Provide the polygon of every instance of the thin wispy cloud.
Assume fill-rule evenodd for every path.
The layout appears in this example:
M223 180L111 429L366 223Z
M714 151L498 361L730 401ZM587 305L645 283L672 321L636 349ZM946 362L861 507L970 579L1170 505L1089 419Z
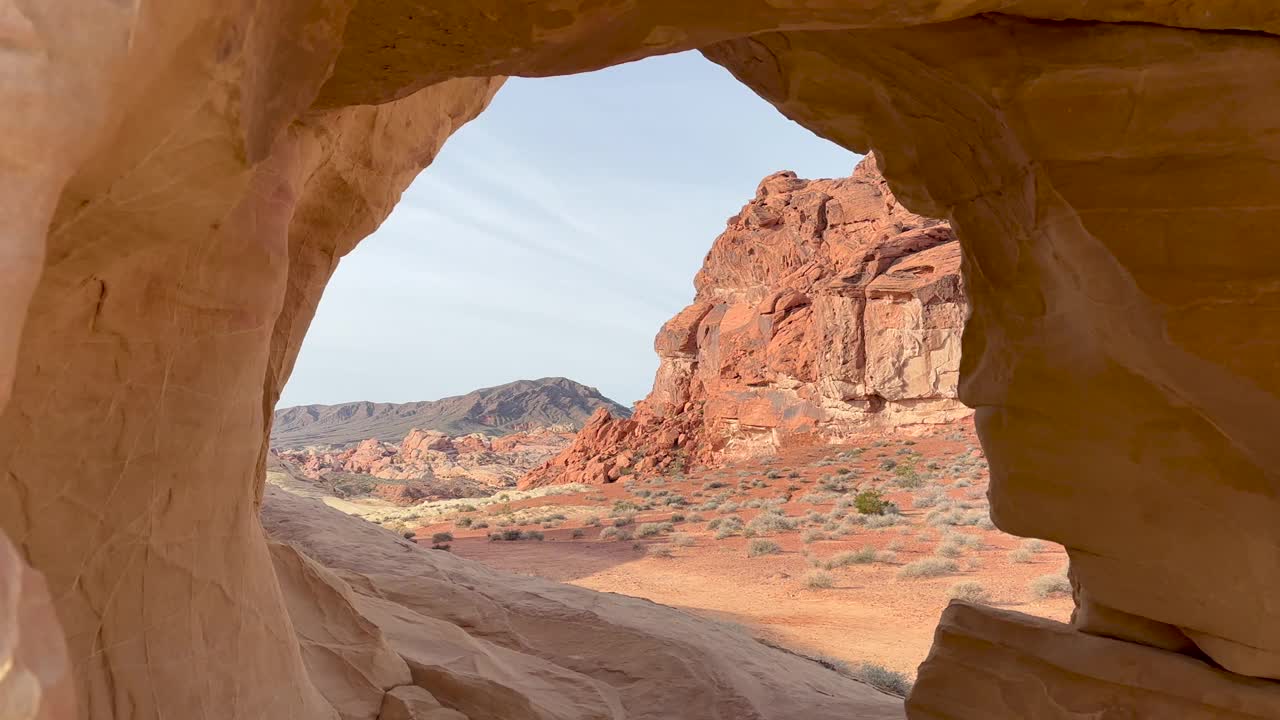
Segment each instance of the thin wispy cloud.
M712 241L766 173L789 168L811 178L848 175L858 158L785 119L723 71L694 53L651 59L595 73L563 78L509 80L486 112L450 139L435 163L414 182L384 226L342 261L324 297L281 405L356 400L403 401L435 398L522 378L563 375L597 387L624 404L644 396L657 366L651 340L662 323L693 299L692 279Z

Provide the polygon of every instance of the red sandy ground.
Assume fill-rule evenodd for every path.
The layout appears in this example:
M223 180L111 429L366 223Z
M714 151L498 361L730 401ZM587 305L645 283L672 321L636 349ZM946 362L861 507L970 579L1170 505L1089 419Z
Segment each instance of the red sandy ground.
M935 527L924 523L930 509L913 509L913 498L926 490L902 490L885 483L894 473L880 468L885 459L904 461L904 447L920 454L913 464L923 472L931 460L942 467L932 472L951 497L985 510L986 473L984 462L976 461L963 474L972 486L956 488L951 461L964 454L980 456L970 422L913 438L881 438L882 448L866 442L860 458L838 457L859 445L829 446L791 450L774 457L693 472L685 479L628 478L592 492L532 499L467 513L491 526L477 531L443 523L418 529L420 540L442 531L453 532L452 552L501 569L643 598L748 627L760 637L802 652L824 655L854 663L873 662L911 675L928 652L937 619L957 581L977 581L990 594L989 604L1066 622L1074 605L1068 594L1037 600L1028 588L1038 576L1062 574L1068 560L1062 548L1048 543L1026 563L1013 562L1008 555L1023 540L977 526ZM717 510L697 510L697 505L721 492L733 491L733 503L786 496L788 487L799 486L782 509L792 519L812 510L827 514L835 503L813 505L798 501L806 493L820 491L818 481L841 468L853 470L848 476L864 487L882 487L885 498L899 504L907 524L880 529L859 528L839 539L802 543L801 532L811 526L760 535L780 544L782 553L748 558L746 537L715 538L704 522L678 521L674 530L694 541L687 548L671 544L671 535L624 541L598 541L615 500L643 501L632 492L666 490L686 497L689 507L659 506L637 513L635 523L669 521L674 511L709 521L724 515ZM985 547L962 551L959 572L936 578L902 579L897 575L903 564L931 556L946 531L980 535ZM805 554L823 558L868 546L884 549L891 544L896 548L893 562L857 565L831 570L835 583L830 589L809 589L804 578L814 570ZM488 537L509 510L545 507L545 513L564 512L569 518L550 528L531 523L519 529L543 531L546 541L490 541ZM737 483L760 479L769 486L740 492ZM732 512L748 522L761 511L744 507ZM651 556L653 546L669 547L673 557ZM603 527L583 526L590 514L600 517ZM726 488L702 489L709 480L726 482ZM780 472L781 479L765 479L770 468ZM571 537L578 527L586 536Z

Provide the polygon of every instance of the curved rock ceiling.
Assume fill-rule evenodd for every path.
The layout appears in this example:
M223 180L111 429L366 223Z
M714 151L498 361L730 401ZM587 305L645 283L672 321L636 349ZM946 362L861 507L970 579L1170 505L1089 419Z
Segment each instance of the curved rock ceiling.
M550 75L588 70L664 52L698 48L796 121L855 151L874 147L897 198L917 213L950 219L960 239L972 314L965 335L960 396L975 409L992 471L992 516L1004 531L1060 541L1070 550L1079 606L1073 628L1047 627L1007 613L957 606L948 611L906 711L914 718L1076 718L1113 708L1141 717L1272 717L1280 715L1280 691L1265 678L1280 678L1276 500L1280 244L1273 241L1280 181L1280 10L1271 2L1032 0L755 0L733 3L666 0L395 2L316 0L145 3L60 0L15 5L0 16L6 44L0 207L8 228L0 248L0 526L28 565L43 573L67 638L81 717L333 718L332 704L308 675L258 518L269 415L336 260L376 227L453 131L482 111L506 75ZM0 696L57 718L66 678L17 629L16 599L38 591L17 561L0 562L0 676ZM1165 683L1131 670L1136 662L1179 680ZM973 676L974 654L991 661L984 676Z

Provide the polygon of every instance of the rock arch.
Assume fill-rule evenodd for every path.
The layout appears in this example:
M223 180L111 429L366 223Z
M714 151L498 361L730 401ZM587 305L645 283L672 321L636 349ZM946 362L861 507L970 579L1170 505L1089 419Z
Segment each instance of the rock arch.
M1280 579L1276 514L1277 308L1278 93L1280 16L1266 1L1108 4L1069 0L688 3L668 0L580 3L315 1L130 3L63 0L11 7L2 21L12 49L1 85L6 133L0 177L7 231L0 251L0 523L24 561L44 574L67 637L83 717L329 717L330 705L309 682L258 520L267 421L326 281L340 256L375 228L452 131L481 111L506 76L578 72L663 52L699 48L795 120L853 150L874 146L896 195L917 213L950 218L961 239L973 314L966 333L961 397L976 409L992 469L992 513L1003 530L1062 542L1071 551L1079 610L1071 631L959 606L948 611L909 707L913 717L1056 717L1109 702L1191 717L1275 716L1280 702L1267 678L1280 679L1280 612L1270 600ZM965 643L999 658L977 686L1015 690L1032 675L1044 686L1017 709L980 690L966 696ZM1132 676L1107 656L1177 667L1177 683Z

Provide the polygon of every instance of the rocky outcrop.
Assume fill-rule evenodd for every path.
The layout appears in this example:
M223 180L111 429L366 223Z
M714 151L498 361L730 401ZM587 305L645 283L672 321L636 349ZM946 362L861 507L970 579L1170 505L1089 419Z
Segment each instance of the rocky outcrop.
M274 488L268 488L261 519L272 543L272 553L310 673L344 717L368 717L375 697L390 696L384 708L403 704L396 686L412 684L425 690L430 698L473 720L660 720L722 717L791 720L901 719L901 700L845 677L816 662L766 646L738 629L647 601L496 571L446 552L426 550L370 523Z
M344 497L352 496L343 488L351 487L403 504L429 499L471 496L498 488L513 487L519 478L568 446L574 436L573 427L561 425L493 437L480 434L452 437L439 432L413 428L398 445L371 438L345 450L321 450L311 447L301 450L277 450L274 455L293 466L299 475L313 480ZM391 483L376 483L378 479L396 481ZM375 487L365 488L371 481Z
M0 217L0 525L27 565L43 575L66 638L81 717L337 718L307 667L258 518L271 414L337 259L374 230L452 132L483 109L507 73L531 77L579 72L696 47L792 119L851 150L874 148L896 198L917 214L948 219L960 238L970 319L965 330L958 393L976 414L991 473L992 518L1002 530L1066 545L1083 605L1066 637L1087 657L1106 651L1087 641L1103 631L1112 642L1204 655L1233 675L1280 679L1280 564L1274 428L1280 425L1275 235L1278 210L1280 19L1264 0L1106 3L1080 0L904 0L900 2L439 2L115 2L51 0L7 7L0 111ZM919 698L947 696L945 713L982 706L991 720L1017 719L1050 694L1053 670L1038 662L1005 663L1004 693L993 697L988 680L950 685L958 666L935 655L920 671ZM1078 681L1073 702L1094 699L1093 715L1134 715L1133 695ZM953 650L970 667L983 664L983 645L959 642ZM1071 648L1037 628L1038 651L1055 657ZM663 697L641 665L632 687ZM535 627L523 634L529 647L556 642Z
M913 214L898 203L877 168L874 156L867 156L848 179L805 181L786 171L762 180L754 197L718 236L695 280L697 292L693 303L664 325L654 342L660 361L653 389L631 418L613 418L598 410L569 449L523 478L523 487L562 482L609 483L624 474L753 454L769 454L786 445L844 440L859 433L956 420L970 413L956 398L965 304L959 270L961 252L948 224Z
M1122 717L1191 720L1259 720L1280 717L1280 684L1238 676L1195 657L1097 635L1076 632L1059 623L993 608L953 602L942 615L930 655L923 666L908 705L910 718L929 720L986 720L990 718L1065 720L1107 716L1114 709ZM1036 692L1027 692L1023 684L1035 677Z
M383 442L395 442L414 429L438 432L443 435L461 436L473 434L495 436L559 425L580 427L596 409L603 407L620 416L630 415L629 409L602 395L598 390L564 378L543 378L536 380L521 380L444 399L409 403L381 403L359 402L336 405L310 405L282 408L275 411L271 436L272 445L281 449L300 449L310 446L345 447L371 438Z

